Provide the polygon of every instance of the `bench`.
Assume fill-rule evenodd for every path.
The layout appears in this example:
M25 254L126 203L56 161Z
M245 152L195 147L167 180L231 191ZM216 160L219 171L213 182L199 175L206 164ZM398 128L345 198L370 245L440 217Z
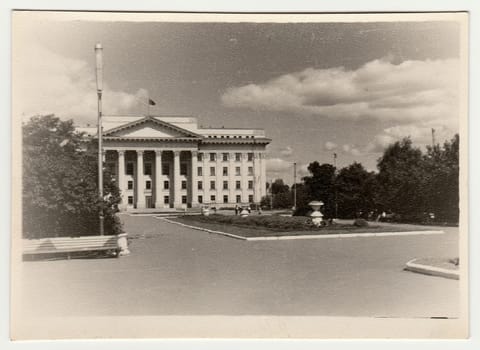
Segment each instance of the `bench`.
M70 253L97 251L114 251L118 258L122 249L119 244L119 237L115 235L109 235L105 236L92 236L70 237L57 237L37 239L23 239L23 255L51 254L60 253L66 253L68 258L70 258Z

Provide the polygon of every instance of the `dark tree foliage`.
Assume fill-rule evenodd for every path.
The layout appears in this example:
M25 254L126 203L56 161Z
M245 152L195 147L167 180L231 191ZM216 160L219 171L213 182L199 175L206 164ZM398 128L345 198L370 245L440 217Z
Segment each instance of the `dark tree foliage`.
M377 203L381 211L393 212L400 215L407 220L414 220L425 211L425 203L423 193L418 189L422 188L425 178L423 156L421 150L412 146L412 142L408 137L389 146L388 146L383 155L379 160L377 166L379 170L377 177L379 186L377 194Z
M271 185L270 189L270 183L267 187L269 194L263 197L261 201L261 206L273 209L284 209L291 208L292 204L292 197L290 189L288 185L284 184L283 179L276 179Z
M307 215L310 211L311 213L311 208L308 204L310 201L310 196L308 192L308 190L305 184L303 183L298 183L292 186L292 204L293 202L293 190L294 186L296 189L296 209L294 213L294 215L298 216L302 216Z
M335 167L329 164L323 164L321 165L316 161L309 164L308 169L312 176L307 176L303 178L307 195L306 202L299 202L299 208L300 212L304 211L310 201L315 200L322 201L324 205L322 210L324 215L329 218L334 217L335 211Z
M277 179L272 184L272 193L273 197L272 200L273 204L273 208L284 209L291 208L292 204L292 200L289 186L285 184L282 179Z
M426 153L413 146L410 139L406 138L387 147L377 164L379 173L367 172L360 163L354 163L335 172L335 168L329 164L311 163L308 168L311 175L303 178L303 184L297 184L297 209L294 215L307 215L310 210L308 203L313 200L322 200L325 204L322 211L327 218L335 216L335 197L338 207L338 216L346 218L363 217L375 218L380 212L392 213L393 220L409 222L439 222L458 223L459 215L459 136L455 135L450 141L445 142L443 146L427 147Z
M360 163L355 162L355 163L341 169L336 177L335 184L337 191L338 216L342 218L354 218L359 217L368 218L369 213L376 211L376 204L374 199L376 187L375 173L366 171Z
M120 197L118 188L112 180L110 175L106 171L104 177L104 188L105 200L99 201L97 187L98 170L97 165L97 145L93 140L86 140L83 135L76 132L72 121L62 121L52 115L32 117L30 121L23 125L23 191L22 195L23 209L23 237L28 238L38 238L45 237L95 235L99 234L99 221L98 214L100 206L104 208L105 224L105 234L117 234L121 232L121 226L115 214Z
M273 195L276 195L282 193L288 193L289 191L289 186L285 184L284 185L283 179L277 179L272 183L271 187L271 191Z
M435 216L434 221L458 222L459 186L459 160L458 156L459 138L456 134L451 141L445 142L444 146L427 147L427 154L422 154L421 150L412 146L411 140L407 138L388 147L384 153L383 157L379 159L377 181L379 185L376 197L378 206L383 210L398 214L401 220L408 221L423 222L432 212Z
M427 147L427 153L424 158L425 166L425 179L423 191L425 193L426 209L430 212L435 213L436 219L449 222L457 222L459 215L459 137L457 133L453 139L444 143L443 148L438 145L431 147Z

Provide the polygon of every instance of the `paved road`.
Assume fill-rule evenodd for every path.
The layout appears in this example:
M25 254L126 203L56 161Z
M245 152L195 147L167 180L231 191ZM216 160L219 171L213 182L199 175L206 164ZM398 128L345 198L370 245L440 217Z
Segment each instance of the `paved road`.
M118 259L85 259L27 262L23 263L23 308L31 313L58 315L241 315L296 315L405 317L458 316L459 299L458 281L403 271L404 264L413 257L458 256L458 229L448 227L444 235L381 237L249 242L189 229L154 218L122 215L127 232L136 238L131 241L131 255Z

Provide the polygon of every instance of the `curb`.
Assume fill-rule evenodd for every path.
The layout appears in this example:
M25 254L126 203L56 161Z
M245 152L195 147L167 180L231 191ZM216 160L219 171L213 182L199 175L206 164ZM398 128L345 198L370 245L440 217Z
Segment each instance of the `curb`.
M429 231L407 231L389 232L367 233L338 234L305 235L282 236L260 237L249 237L245 239L251 241L276 240L284 240L307 239L334 238L345 238L372 237L395 236L423 235L443 234L445 231L435 230L431 230Z
M406 263L406 267L403 269L405 270L417 273L447 278L452 279L459 280L459 271L445 269L428 265L421 264L415 263L419 259L415 258Z
M217 234L241 240L247 240L247 238L245 237L227 233L221 231L217 231L199 227L186 224L170 220L164 217L158 217L157 215L156 219L165 221L169 223L174 224L193 229L210 233L215 234Z
M418 231L381 232L375 233L360 233L344 234L302 235L282 236L260 237L246 237L219 231L212 230L196 226L186 224L170 220L164 217L155 217L156 219L163 220L169 223L178 225L189 228L214 234L217 234L237 239L249 241L261 241L284 240L312 239L329 238L347 238L366 237L397 236L420 235L442 234L445 232L440 230Z

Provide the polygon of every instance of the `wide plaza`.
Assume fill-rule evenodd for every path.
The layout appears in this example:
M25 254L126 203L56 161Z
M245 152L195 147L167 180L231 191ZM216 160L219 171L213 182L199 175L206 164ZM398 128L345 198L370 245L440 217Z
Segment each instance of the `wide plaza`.
M136 316L159 315L296 315L402 317L457 317L459 313L459 281L413 273L403 270L406 262L416 257L453 257L458 255L458 228L441 227L445 234L379 237L335 238L274 241L244 241L178 226L153 216L139 216L120 214L130 238L130 255L120 258L31 261L22 263L21 302L21 314L32 316L112 316L123 315Z

